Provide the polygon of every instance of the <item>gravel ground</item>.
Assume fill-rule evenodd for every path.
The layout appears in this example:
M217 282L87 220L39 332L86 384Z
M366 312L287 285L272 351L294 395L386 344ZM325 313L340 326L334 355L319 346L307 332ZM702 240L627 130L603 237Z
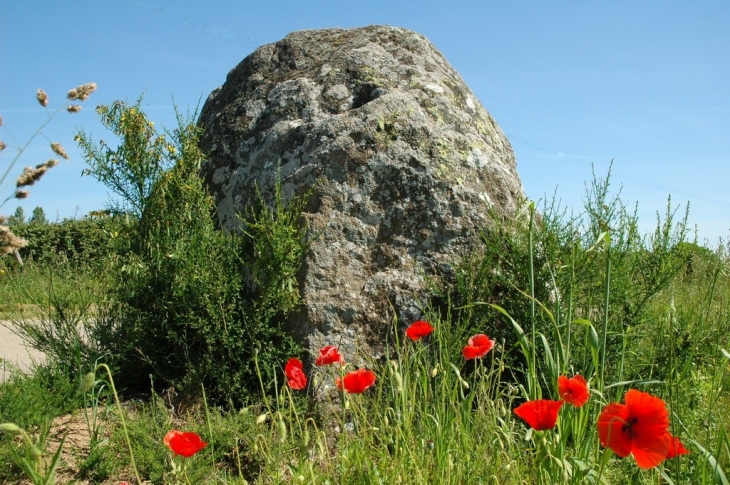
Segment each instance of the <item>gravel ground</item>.
M12 331L12 323L7 321L0 321L0 382L4 381L7 377L12 369L16 368L24 372L28 371L32 366L34 362L39 362L44 358L43 354L31 348L27 347L21 338Z

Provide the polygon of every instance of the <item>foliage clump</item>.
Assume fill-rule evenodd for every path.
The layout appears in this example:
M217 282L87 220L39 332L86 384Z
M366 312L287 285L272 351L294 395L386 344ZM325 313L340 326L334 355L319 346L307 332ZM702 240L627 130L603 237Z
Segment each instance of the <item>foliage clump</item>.
M82 133L78 137L90 167L88 173L108 185L120 198L111 209L125 211L134 219L126 236L127 246L118 248L119 254L111 268L114 275L112 293L119 306L118 322L119 336L111 352L124 379L123 385L141 388L149 385L148 375L152 377L155 389L176 386L184 393L197 393L202 383L215 401L239 403L260 384L251 364L257 355L268 387L282 357L297 351L299 346L282 330L285 317L300 303L295 277L305 245L299 219L302 202L295 200L286 208L278 192L274 207L260 206L243 215L244 231L237 234L225 233L216 227L214 202L198 172L205 156L198 148L199 127L178 115L179 127L166 135L158 135L138 104L131 106L118 101L113 106L98 109L104 124L121 139L120 147L113 149L104 142L94 145L89 137ZM253 275L255 286L244 284Z

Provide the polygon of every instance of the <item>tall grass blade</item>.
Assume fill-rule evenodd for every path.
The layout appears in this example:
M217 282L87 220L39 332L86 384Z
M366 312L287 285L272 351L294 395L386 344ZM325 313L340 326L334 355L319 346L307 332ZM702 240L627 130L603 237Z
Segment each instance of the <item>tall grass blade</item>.
M720 467L715 457L707 450L696 441L692 439L688 440L691 442L703 453L713 470L717 483L723 485L730 485L726 476L723 471Z

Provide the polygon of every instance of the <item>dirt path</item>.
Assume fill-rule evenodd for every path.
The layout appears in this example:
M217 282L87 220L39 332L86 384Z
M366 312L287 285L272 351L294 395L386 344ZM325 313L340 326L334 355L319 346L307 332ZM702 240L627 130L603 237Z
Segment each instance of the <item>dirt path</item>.
M34 349L27 347L21 338L12 331L12 323L8 321L0 321L0 382L2 382L8 377L11 370L16 369L26 372L31 368L34 362L40 362L44 358L43 354Z

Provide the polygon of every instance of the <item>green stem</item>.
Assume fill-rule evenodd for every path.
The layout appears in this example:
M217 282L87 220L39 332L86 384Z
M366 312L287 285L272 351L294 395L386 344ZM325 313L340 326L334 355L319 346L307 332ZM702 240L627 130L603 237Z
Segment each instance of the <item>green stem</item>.
M207 403L207 399L203 383L201 385L202 395L203 399L206 418L209 436L212 442L213 433L212 430L208 404ZM213 473L215 476L216 469L214 449L214 446L211 442L210 449L210 455L213 459L211 460L213 469Z
M15 164L24 151L25 151L34 138L40 134L43 128L49 124L55 116L62 108L58 108L53 114L50 114L48 120L46 120L26 142L22 147L18 149L18 153L17 153L0 179L0 187L4 181ZM6 200L3 204L8 201Z
M533 379L536 385L537 382L536 369L536 319L535 296L534 273L533 248L533 226L535 206L531 201L530 205L528 235L529 257L529 268L531 316L531 333L532 337L531 360L529 365L530 375L530 383ZM530 386L529 392L531 400L538 398L537 393L536 386Z
M601 478L608 460L609 455L612 453L609 449L604 449L604 451L601 460L598 476L595 482L599 484L603 482L601 482Z
M106 371L109 378L109 382L114 396L126 441L129 451L131 464L138 484L142 484L142 482L135 462L134 455L124 415L118 395L110 369L106 364L98 364L94 369L94 374L98 370L103 368Z
M606 352L606 348L608 325L609 301L611 273L611 245L610 236L607 232L605 237L606 249L606 266L605 289L603 324L603 330L601 354L601 358L600 381L602 387L605 384L604 379Z

